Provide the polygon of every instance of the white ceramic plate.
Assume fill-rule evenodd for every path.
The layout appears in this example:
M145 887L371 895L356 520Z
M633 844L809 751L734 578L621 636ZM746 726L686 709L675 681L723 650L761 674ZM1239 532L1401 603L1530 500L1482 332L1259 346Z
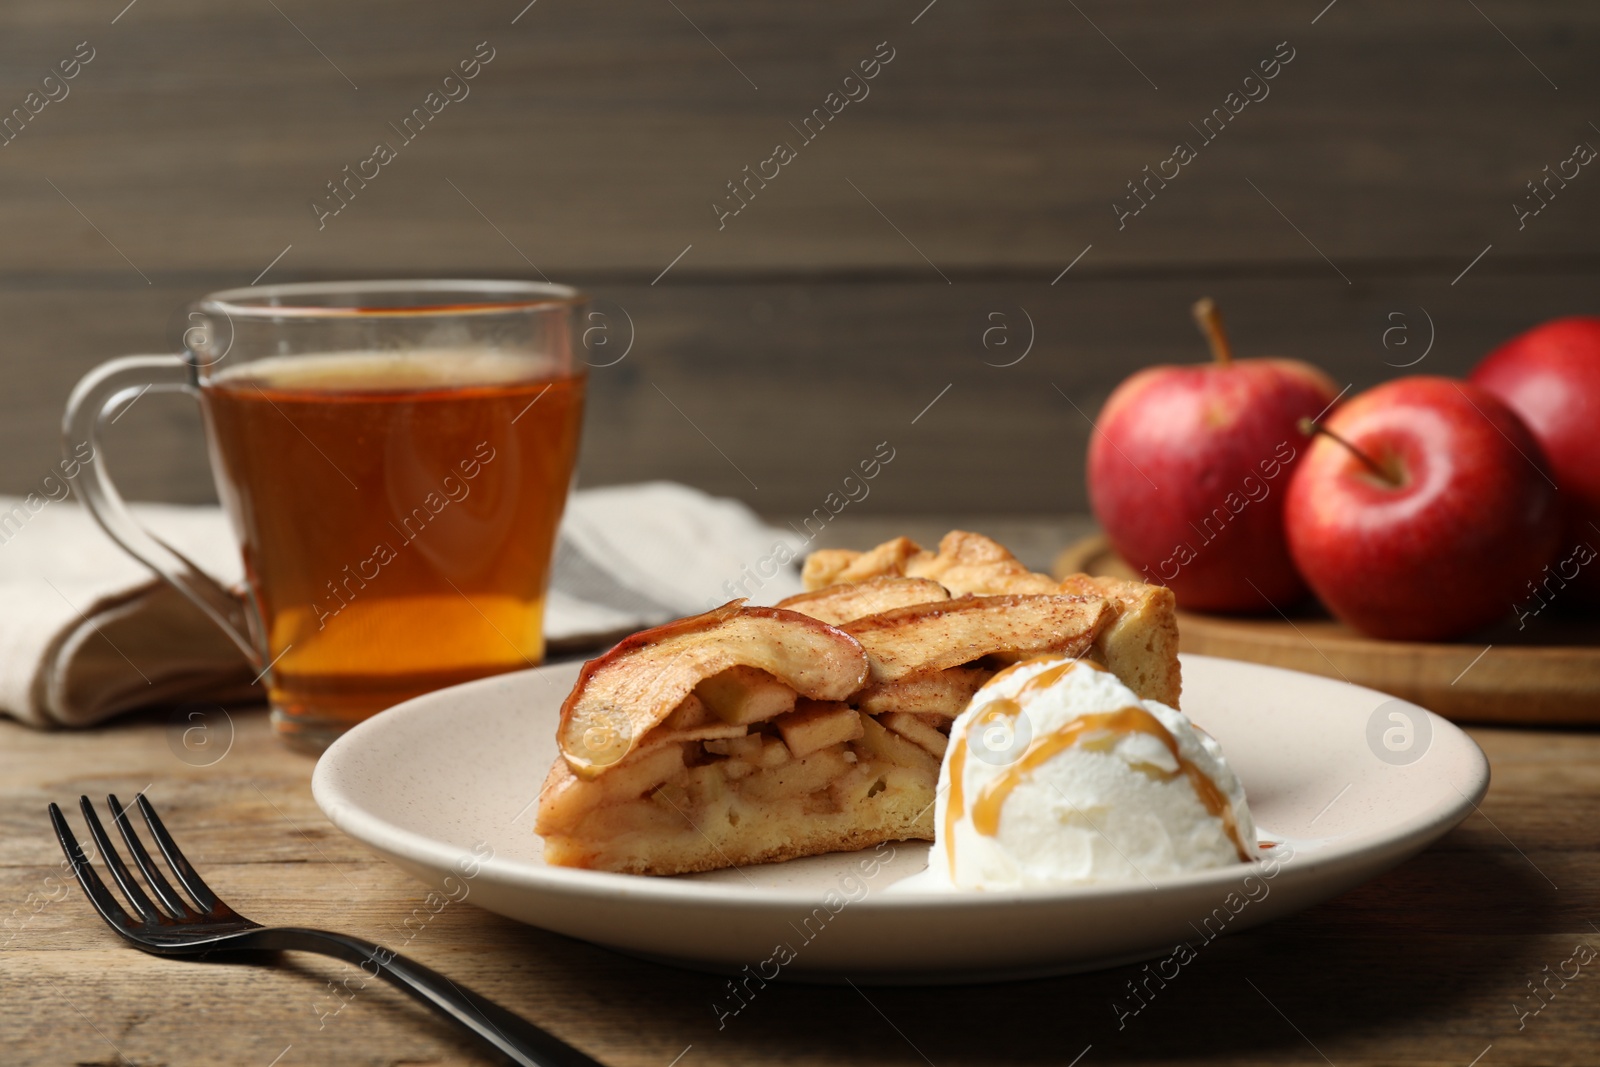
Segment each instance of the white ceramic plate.
M453 900L464 899L510 918L628 952L716 969L798 978L891 982L967 981L1072 972L1168 954L1183 940L1197 951L1208 939L1284 916L1341 893L1416 854L1466 817L1488 788L1489 766L1476 744L1446 720L1372 690L1297 672L1207 657L1183 657L1185 712L1218 739L1244 784L1262 835L1289 841L1274 865L1253 864L1127 885L959 894L890 887L925 868L928 845L906 841L872 850L674 878L649 878L546 866L533 824L534 802L554 757L557 711L579 668L566 664L492 678L420 696L359 725L328 749L312 778L315 799L334 824Z

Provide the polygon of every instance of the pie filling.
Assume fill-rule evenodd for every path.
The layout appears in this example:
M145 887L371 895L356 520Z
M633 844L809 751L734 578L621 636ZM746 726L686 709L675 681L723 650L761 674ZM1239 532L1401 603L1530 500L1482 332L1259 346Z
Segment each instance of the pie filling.
M872 700L880 711L871 715L848 703L797 699L791 689L784 710L754 722L727 724L703 697L725 679L719 676L705 682L627 758L589 782L566 777L550 786L538 817L548 863L619 871L686 872L777 860L900 839L933 837L933 804L941 762L954 717L966 703L967 676L943 688L961 700L948 711L889 711L882 686ZM931 702L926 692L912 692L911 703L925 708ZM972 668L968 675L984 679L994 672Z

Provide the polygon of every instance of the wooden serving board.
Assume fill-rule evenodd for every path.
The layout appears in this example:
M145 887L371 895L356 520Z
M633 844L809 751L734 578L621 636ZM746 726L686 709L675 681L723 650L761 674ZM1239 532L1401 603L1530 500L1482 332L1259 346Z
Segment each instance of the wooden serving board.
M1399 696L1455 721L1513 724L1600 724L1600 618L1575 619L1544 613L1519 631L1514 620L1469 640L1449 643L1397 642L1366 637L1332 618L1314 604L1284 615L1226 616L1179 611L1180 644L1182 651L1256 662L1339 678ZM1134 571L1115 554L1102 534L1081 540L1061 553L1053 567L1057 576L1079 572L1136 579Z

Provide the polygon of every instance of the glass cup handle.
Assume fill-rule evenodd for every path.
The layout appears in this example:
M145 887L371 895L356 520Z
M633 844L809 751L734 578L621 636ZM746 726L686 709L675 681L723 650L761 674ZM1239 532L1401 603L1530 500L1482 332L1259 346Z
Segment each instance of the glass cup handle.
M94 459L101 457L100 431L114 411L146 391L199 393L193 368L184 358L168 355L134 355L111 360L95 368L78 383L69 397L63 421L63 450L68 460L78 462L78 472L71 480L91 516L118 545L177 589L219 626L258 669L263 660L251 639L249 621L241 600L171 547L143 528L135 519L109 477L103 460L84 464L75 452L86 442Z

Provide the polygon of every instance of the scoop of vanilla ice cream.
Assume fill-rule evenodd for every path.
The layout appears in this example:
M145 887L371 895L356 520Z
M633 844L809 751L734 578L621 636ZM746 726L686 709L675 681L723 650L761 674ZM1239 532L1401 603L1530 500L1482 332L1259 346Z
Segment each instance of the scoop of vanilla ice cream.
M1258 841L1243 789L1216 741L1178 711L1154 701L1144 701L1109 672L1085 662L1047 656L1002 671L979 691L953 726L936 797L936 841L930 856L929 881L962 889L1005 889L1058 884L1135 881L1236 863L1255 856Z

